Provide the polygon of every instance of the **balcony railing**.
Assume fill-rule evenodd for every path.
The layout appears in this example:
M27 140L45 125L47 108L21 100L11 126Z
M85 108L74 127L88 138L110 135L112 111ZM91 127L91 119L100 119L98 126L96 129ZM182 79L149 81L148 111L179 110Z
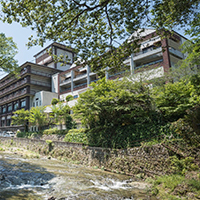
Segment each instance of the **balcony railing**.
M183 54L179 51L173 48L174 47L169 47L169 52L183 59L184 58Z
M74 86L74 89L80 87L87 85L87 83L82 83L84 84L81 84Z
M162 47L152 47L143 51L138 52L133 54L133 56L136 56L144 54L152 51L158 49Z
M7 92L11 91L16 88L28 82L27 79L25 80L23 80L12 85L8 88L5 88L2 92L1 90L0 95L6 94Z
M39 71L31 70L31 73L38 75L44 76L47 77L51 77L51 75L47 73L44 73Z
M137 69L148 66L152 65L163 62L163 59L162 59L152 62L142 65L135 67L135 69Z
M46 83L38 81L33 80L32 79L30 83L33 84L41 86L50 87L51 87L51 84Z
M66 89L61 89L61 91L59 92L64 93L71 92L71 87Z
M71 82L71 78L67 78L69 79L63 80L59 83L63 84L66 83L64 84Z
M80 74L75 76L74 79L82 77L88 75L86 73L84 74Z
M8 102L8 101L20 96L26 94L27 93L27 89L23 89L22 91L18 91L13 94L11 94L7 97L5 97L1 99L0 100L0 104L5 103L3 102Z
M7 80L2 83L0 83L0 87L2 87L13 81L15 78L11 78ZM22 75L24 74L29 70L25 69L19 74Z

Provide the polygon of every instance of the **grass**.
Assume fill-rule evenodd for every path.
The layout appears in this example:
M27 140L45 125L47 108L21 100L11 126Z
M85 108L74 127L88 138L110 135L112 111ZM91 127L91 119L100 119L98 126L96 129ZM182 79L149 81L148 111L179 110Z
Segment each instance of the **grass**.
M191 200L200 199L200 179L198 175L198 173L193 171L194 172L187 172L186 175L175 174L171 175L160 176L153 179L150 178L146 180L148 182L152 184L152 194L160 199L165 200Z

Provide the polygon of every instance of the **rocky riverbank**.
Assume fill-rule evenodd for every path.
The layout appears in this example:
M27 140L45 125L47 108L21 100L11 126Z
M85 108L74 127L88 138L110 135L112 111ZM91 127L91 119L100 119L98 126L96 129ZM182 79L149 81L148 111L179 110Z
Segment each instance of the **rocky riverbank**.
M28 151L23 151L23 149L10 147L6 147L4 150L2 147L0 154L0 169L1 173L0 180L0 196L7 200L28 199L46 200L49 199L53 200L76 199L125 199L154 199L147 194L147 189L150 185L143 182L139 182L127 176L105 172L103 171L90 168L85 168L79 165L74 165L54 159L48 159L48 157L39 157L35 153Z

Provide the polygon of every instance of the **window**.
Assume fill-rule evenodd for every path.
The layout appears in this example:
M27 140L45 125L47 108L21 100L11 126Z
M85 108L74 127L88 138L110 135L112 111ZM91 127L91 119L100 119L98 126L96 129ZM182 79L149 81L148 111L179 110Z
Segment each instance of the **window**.
M78 95L76 95L72 97L75 99L78 98Z
M21 102L21 106L22 108L26 106L26 100L22 100Z
M7 119L6 126L10 126L11 124L11 119Z
M11 112L12 110L12 104L9 104L8 107L8 112Z
M5 113L6 113L6 107L4 105L2 112Z
M15 103L14 106L14 110L17 110L19 106L18 103Z
M35 107L35 102L33 102L33 107Z

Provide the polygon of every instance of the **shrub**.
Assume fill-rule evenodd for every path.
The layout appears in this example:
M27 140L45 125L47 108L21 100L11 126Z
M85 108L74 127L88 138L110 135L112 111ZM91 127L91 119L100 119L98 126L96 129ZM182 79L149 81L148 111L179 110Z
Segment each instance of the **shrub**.
M32 132L23 132L19 131L16 133L16 137L22 138L26 138L32 135Z
M69 130L69 131L66 135L64 139L65 142L72 142L79 143L88 144L87 136L85 132L85 129L83 128L81 129L73 129Z
M52 129L47 129L43 131L43 134L48 135L57 134L61 135L65 135L68 131L69 130L59 130L56 128L50 128Z
M72 95L68 95L67 94L66 99L67 102L73 100L74 99Z
M57 98L53 98L51 102L52 105L56 105L59 101Z

